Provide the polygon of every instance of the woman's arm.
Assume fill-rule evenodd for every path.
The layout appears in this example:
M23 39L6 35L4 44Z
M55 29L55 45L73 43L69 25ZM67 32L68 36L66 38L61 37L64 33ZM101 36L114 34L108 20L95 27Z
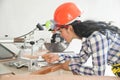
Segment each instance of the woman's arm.
M80 58L78 62L75 61L77 60L73 60L69 65L70 65L70 69L74 72L78 74L87 75L104 75L105 67L106 58L105 55L107 55L108 47L108 42L105 36L100 33L95 33L95 34L90 36L86 42L86 45L83 46L84 48L83 47L80 54ZM92 56L92 65L93 65L92 67L88 66L84 66L83 64L85 64L89 57L90 56Z

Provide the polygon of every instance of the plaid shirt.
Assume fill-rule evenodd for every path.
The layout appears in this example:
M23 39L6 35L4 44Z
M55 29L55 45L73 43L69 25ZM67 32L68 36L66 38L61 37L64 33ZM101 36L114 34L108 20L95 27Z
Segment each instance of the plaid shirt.
M118 63L120 63L120 37L119 35L109 31L110 30L106 30L106 33L103 35L101 32L97 31L93 32L92 35L87 38L86 39L82 44L82 48L79 54L74 55L64 54L58 55L60 56L59 60L61 60L58 62L65 62L67 60L71 60L70 64L69 65L70 70L74 73L76 73L82 75L104 75L105 71L106 64L110 65ZM92 67L86 66L83 65L83 63L84 65L90 56L92 56Z

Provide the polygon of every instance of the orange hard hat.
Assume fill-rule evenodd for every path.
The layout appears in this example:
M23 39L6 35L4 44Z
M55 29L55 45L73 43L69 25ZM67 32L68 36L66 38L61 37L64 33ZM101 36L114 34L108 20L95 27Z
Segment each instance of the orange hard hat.
M74 3L70 2L67 2L63 4L58 7L55 11L54 16L54 20L57 24L62 25L64 25L68 23L73 20L79 16L81 16L81 11L79 9Z

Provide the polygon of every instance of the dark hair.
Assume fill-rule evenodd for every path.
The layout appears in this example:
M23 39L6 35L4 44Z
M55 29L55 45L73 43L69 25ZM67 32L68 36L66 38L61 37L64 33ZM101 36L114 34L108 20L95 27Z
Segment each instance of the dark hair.
M112 31L112 32L120 34L120 29L117 28L119 27L114 26L102 21L97 21L99 22L91 20L86 20L88 21L82 21L84 22L79 21L75 21L69 25L72 25L74 30L74 31L76 34L77 35L80 37L88 37L95 31L99 31L103 34L105 34L105 31L106 29Z

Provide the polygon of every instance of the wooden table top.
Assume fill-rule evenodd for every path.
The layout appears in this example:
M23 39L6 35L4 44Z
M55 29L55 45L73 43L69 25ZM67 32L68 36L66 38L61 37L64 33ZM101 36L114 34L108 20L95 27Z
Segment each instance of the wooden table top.
M0 75L0 80L62 80L60 79L65 80L120 80L120 78L112 76L83 76L68 74L70 75L65 74L67 75L63 74L65 75L60 74L62 75Z

